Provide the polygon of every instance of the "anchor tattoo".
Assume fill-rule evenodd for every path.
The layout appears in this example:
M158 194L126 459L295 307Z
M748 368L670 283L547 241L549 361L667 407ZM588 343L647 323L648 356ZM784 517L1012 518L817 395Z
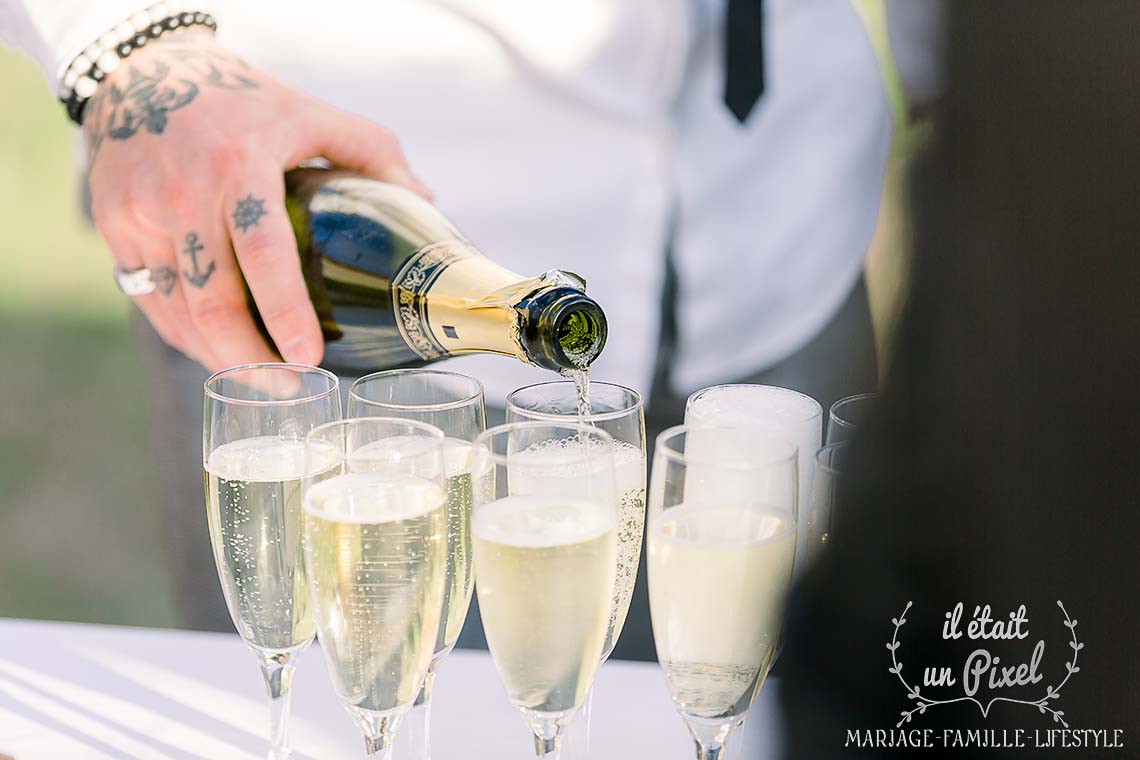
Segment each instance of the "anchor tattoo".
M193 272L183 269L182 273L188 283L199 289L203 287L215 270L216 263L211 260L205 270L200 269L197 254L205 248L198 241L198 235L194 232L189 232L185 238L185 247L181 252L191 257Z

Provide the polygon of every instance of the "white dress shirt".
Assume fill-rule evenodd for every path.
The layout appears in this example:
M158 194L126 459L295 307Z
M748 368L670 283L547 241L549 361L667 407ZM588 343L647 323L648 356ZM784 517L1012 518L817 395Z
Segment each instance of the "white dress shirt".
M557 267L580 273L609 318L610 340L591 375L647 391L655 364L665 251L671 234L680 281L678 350L673 378L677 393L741 377L781 361L809 341L833 316L857 280L876 217L891 128L883 85L866 31L848 0L767 0L765 7L766 90L746 123L740 125L722 103L724 0L386 0L380 4L340 0L215 0L187 6L216 14L220 40L251 61L314 95L385 125L397 134L415 172L435 192L438 205L487 256L526 276ZM0 34L36 60L52 83L82 47L145 4L135 0L0 0ZM450 363L484 380L489 404L501 405L509 390L550 375L499 357L471 356Z

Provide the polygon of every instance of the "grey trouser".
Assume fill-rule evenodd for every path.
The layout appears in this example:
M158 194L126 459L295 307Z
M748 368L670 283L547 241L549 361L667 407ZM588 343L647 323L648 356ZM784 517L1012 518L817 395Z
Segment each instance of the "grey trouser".
M207 375L200 366L164 344L141 317L135 320L135 331L148 380L153 458L161 501L163 536L179 624L187 628L228 631L233 629L222 597L209 544L202 477L202 384ZM861 280L835 317L809 344L775 366L745 378L724 378L725 382L763 383L793 388L816 398L825 410L839 397L876 389L876 360L866 290ZM625 659L655 660L647 598L645 570L639 573L629 615L613 656ZM668 391L668 361L662 361L647 408L647 443L651 446L659 432L682 421L685 398ZM486 647L477 606L474 602L458 646L469 648ZM671 319L665 319L661 353L670 356L674 333ZM502 422L502 410L488 409L488 425Z

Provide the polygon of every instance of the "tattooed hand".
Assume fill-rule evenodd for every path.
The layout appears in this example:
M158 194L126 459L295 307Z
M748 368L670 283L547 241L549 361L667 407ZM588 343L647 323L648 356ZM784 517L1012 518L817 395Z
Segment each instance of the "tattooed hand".
M411 175L394 137L382 127L313 99L246 64L205 35L187 31L161 39L136 52L103 82L85 110L84 127L90 150L90 182L95 222L121 268L149 267L158 288L135 301L165 341L212 370L243 363L277 359L255 327L246 305L243 275L274 342L285 360L316 364L324 353L320 330L303 281L295 241L285 210L283 172L304 159L321 156L338 165L429 194Z

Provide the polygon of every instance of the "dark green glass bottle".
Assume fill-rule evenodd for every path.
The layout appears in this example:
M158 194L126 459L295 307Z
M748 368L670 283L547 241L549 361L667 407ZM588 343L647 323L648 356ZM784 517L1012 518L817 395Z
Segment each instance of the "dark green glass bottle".
M505 269L479 253L434 206L402 187L332 170L300 169L287 173L287 206L297 238L305 280L319 317L326 344L323 365L348 374L422 364L460 354L478 352L503 354L554 371L584 369L600 354L607 336L606 318L598 304L585 295L582 278L556 269L528 279Z

